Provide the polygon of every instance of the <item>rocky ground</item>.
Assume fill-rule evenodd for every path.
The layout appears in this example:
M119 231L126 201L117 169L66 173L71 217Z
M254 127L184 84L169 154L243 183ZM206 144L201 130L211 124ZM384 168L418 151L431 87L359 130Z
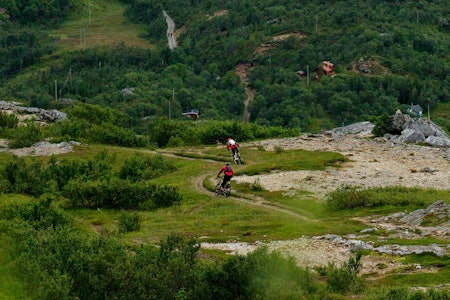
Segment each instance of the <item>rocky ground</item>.
M317 135L303 135L298 137L260 141L241 145L244 153L246 147L264 148L268 151L273 151L275 147L285 149L300 149L338 152L348 157L350 161L339 168L330 168L324 171L306 171L274 172L270 174L251 176L236 176L233 181L252 183L257 181L264 189L289 193L294 193L299 190L307 190L319 198L341 186L375 187L398 186L444 189L450 189L450 149L406 144L397 144L382 138L374 138L366 132L355 134L338 135L328 133ZM358 220L368 225L366 231L343 237L332 235L317 237L300 237L294 240L284 241L276 241L266 244L270 249L275 249L292 256L302 265L313 267L322 266L332 262L338 265L348 260L353 249L361 247L375 251L373 255L363 257L363 274L371 274L375 277L399 270L411 272L434 272L435 268L424 268L420 265L406 266L400 263L403 254L430 252L440 256L450 254L450 244L442 245L414 246L403 247L396 245L390 245L379 249L360 241L371 231L384 230L389 234L379 239L386 239L390 237L416 239L428 235L450 240L450 206L438 201L435 206L443 205L442 224L437 227L422 227L413 221L418 219L417 214L422 214L422 218L428 214L435 214L436 207L418 212L412 212L409 219L402 213L389 216L376 216ZM230 243L216 244L202 243L203 248L221 249L233 254L245 254L259 246L261 243L252 244L231 242Z
M276 146L286 150L299 149L338 152L348 157L350 162L345 164L340 168L330 168L324 171L307 171L275 172L270 174L255 176L243 176L234 178L235 181L252 183L257 180L267 190L280 190L284 191L295 190L306 190L318 195L323 195L341 186L347 185L364 187L399 186L444 189L450 189L450 148L437 148L408 144L394 144L381 138L371 139L365 134L352 134L341 136L323 135L305 135L293 138L267 140L244 145L250 147L262 147L271 152Z

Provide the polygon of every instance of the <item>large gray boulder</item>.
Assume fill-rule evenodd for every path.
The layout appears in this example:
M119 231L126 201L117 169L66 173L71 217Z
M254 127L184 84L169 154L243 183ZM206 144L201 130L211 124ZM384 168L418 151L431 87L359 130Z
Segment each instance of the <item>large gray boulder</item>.
M384 138L394 143L410 143L417 144L419 143L437 147L450 147L450 139L444 130L427 118L413 118L406 114L403 114L398 110L395 115L390 116L387 128L388 133L384 135ZM370 136L375 126L373 123L366 121L335 128L324 133L333 136L343 136L349 134L356 134L364 136Z
M374 124L370 122L366 121L367 122L362 122L356 123L341 127L336 128L331 130L327 132L328 134L342 136L348 134L362 134L371 135L371 133L374 127Z
M437 125L427 118L411 118L409 115L403 114L398 111L395 115L391 117L390 134L386 134L384 137L394 142L403 143L421 143L438 147L450 147L450 139L446 133ZM395 133L401 133L398 135Z

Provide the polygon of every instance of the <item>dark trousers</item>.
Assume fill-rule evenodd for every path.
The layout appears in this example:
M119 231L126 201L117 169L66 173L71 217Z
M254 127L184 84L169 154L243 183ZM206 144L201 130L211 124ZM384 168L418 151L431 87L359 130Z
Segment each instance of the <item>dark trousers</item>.
M224 176L222 183L222 187L225 187L226 183L230 181L232 177L233 176L225 175Z

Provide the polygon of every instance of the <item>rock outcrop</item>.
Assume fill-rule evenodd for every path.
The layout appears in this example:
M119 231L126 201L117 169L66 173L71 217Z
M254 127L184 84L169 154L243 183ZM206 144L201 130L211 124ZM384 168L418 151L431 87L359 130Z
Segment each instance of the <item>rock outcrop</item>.
M20 106L19 103L0 101L0 111L9 111L13 112L17 114L30 114L34 116L37 121L54 122L61 121L67 118L67 114L63 112L56 110L47 110L39 108L32 107L28 107Z
M395 115L390 117L390 123L388 127L389 133L385 134L384 138L394 143L403 143L424 144L437 147L450 147L450 139L446 133L437 125L427 118L412 118L408 115L402 113L398 111ZM371 135L375 125L370 122L359 122L346 126L333 129L326 132L327 135L343 136L348 134Z
M442 147L450 147L450 139L444 131L437 125L427 118L412 118L408 115L399 113L397 112L391 119L391 124L400 131L400 135L385 134L385 137L394 142L407 143L421 143L433 146Z

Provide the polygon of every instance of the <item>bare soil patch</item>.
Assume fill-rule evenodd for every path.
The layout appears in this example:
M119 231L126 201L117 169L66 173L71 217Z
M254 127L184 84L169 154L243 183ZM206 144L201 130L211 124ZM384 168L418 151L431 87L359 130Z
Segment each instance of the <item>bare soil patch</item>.
M273 191L305 190L321 197L341 186L375 187L399 186L444 189L450 189L450 150L445 148L437 148L408 144L393 144L381 138L370 138L366 136L350 134L338 137L333 137L322 135L311 137L307 135L293 138L267 140L243 145L253 147L262 147L268 151L273 151L274 147L280 147L285 150L294 149L303 149L313 151L329 151L338 152L348 157L351 161L343 164L341 168L332 168L322 171L305 171L275 172L268 174L253 176L237 176L234 181L252 183L257 180L265 189Z
M311 192L315 197L322 198L329 192L341 186L374 187L400 186L442 189L450 189L450 153L448 149L406 144L394 144L381 138L376 138L363 134L351 134L343 136L323 135L305 135L293 138L275 139L242 144L244 152L245 147L263 148L267 151L274 151L276 146L286 150L301 149L313 151L330 151L339 152L351 160L338 168L332 168L322 171L307 171L273 172L269 174L250 176L236 176L233 180L240 183L253 183L257 181L265 189L272 191L283 191L287 193L294 193L301 190ZM357 232L356 235L334 239L319 237L303 237L293 240L250 244L233 241L221 244L202 243L203 248L221 249L231 254L246 254L263 244L269 248L294 257L301 266L318 267L333 263L338 266L349 259L356 243L366 235ZM381 237L411 238L414 232L418 233L417 238L427 235L449 240L450 226L448 222L441 227L422 227L403 225L392 219L374 216L358 220L375 230L381 229L388 232L388 236ZM408 266L403 264L399 254L373 253L362 258L363 267L362 274L368 274L374 279L392 272L437 272L436 268L425 268L419 265ZM448 253L450 245L442 245L438 250Z

